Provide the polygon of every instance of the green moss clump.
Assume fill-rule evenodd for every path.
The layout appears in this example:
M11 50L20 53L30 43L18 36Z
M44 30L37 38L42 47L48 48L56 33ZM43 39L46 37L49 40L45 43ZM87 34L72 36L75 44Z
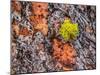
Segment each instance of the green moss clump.
M72 22L68 19L64 20L64 23L61 24L61 28L59 30L59 34L65 39L63 40L67 40L66 41L75 39L79 34L78 24L70 23Z

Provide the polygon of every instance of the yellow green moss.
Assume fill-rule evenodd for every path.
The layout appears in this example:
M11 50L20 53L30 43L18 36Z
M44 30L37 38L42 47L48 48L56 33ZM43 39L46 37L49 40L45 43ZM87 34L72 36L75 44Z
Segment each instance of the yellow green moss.
M59 30L59 34L65 39L63 40L67 40L66 41L75 39L79 34L78 24L77 23L73 24L75 23L70 23L72 22L68 19L64 20L65 21L61 24L61 28Z

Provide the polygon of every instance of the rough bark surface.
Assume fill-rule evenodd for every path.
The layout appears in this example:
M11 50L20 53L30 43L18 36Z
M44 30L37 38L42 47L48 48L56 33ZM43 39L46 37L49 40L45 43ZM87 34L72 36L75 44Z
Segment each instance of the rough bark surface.
M52 3L44 3L32 2L16 1L12 1L11 4L11 29L12 27L11 36L11 75L20 74L34 73L47 72L64 71L81 70L91 70L96 68L96 8L95 6L79 5L64 4ZM66 17L71 18L69 19L73 22L71 23L77 23L79 28L79 35L75 40L65 41L64 40L59 34L59 29L61 26Z

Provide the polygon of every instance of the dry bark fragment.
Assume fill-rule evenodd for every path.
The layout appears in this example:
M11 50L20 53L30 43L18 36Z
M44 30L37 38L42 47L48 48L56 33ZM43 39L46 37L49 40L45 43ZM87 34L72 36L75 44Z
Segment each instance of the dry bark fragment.
M36 2L32 3L32 13L34 13L36 15L40 15L47 16L48 14L48 3L43 3L37 2L35 3Z
M15 0L16 1L12 1L11 8L12 6L12 11L21 12L22 7L20 2L19 2Z
M53 56L56 61L60 63L60 68L62 64L63 70L68 70L66 69L70 70L74 69L72 67L68 67L64 65L70 65L68 66L75 64L75 59L76 53L74 48L70 46L72 45L68 44L70 43L64 44L62 42L55 39L53 41L53 50L54 48Z
M37 2L39 3L32 3L32 14L34 14L34 16L31 16L29 17L30 21L34 28L35 29L42 32L45 36L46 34L47 36L48 30L47 18L46 20L48 13L48 3L41 3Z
M20 28L19 35L22 35L27 36L31 34L29 30L27 29L29 28L22 28L21 30Z
M15 20L12 24L12 30L16 33L14 34L18 36L19 35L19 31L20 29L18 24Z

